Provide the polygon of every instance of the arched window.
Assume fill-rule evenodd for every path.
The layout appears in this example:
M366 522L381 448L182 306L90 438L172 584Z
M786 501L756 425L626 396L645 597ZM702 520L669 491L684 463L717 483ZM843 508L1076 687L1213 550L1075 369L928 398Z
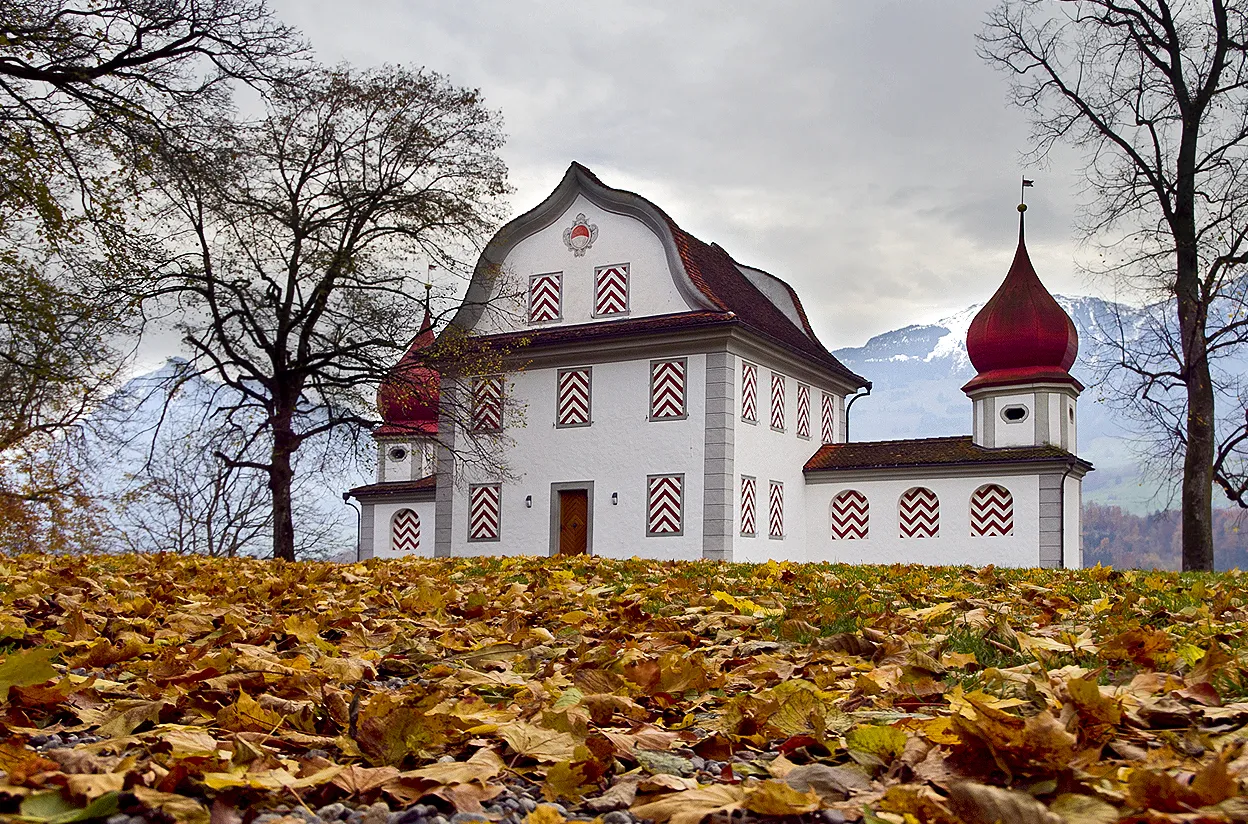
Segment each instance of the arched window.
M975 490L970 499L970 533L972 537L1012 536L1014 530L1012 494L1003 486L996 484L986 484Z
M915 487L908 490L900 497L898 505L899 515L899 530L901 538L929 538L938 536L940 525L939 502L937 495L930 489L923 487Z
M836 495L832 500L830 506L830 526L831 538L835 540L846 539L867 539L869 531L869 504L865 495L855 490L845 490Z
M391 544L392 550L398 553L412 553L418 551L420 544L420 518L414 510L408 509L401 509L393 516L391 524Z

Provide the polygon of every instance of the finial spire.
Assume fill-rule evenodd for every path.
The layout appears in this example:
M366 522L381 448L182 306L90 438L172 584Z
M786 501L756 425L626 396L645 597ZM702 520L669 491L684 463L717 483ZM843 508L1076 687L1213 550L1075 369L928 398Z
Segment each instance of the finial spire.
M1019 240L1020 246L1024 241L1024 214L1027 209L1025 202L1025 189L1034 186L1034 181L1024 177L1021 179L1020 194L1020 202L1017 208L1020 215L1019 234Z

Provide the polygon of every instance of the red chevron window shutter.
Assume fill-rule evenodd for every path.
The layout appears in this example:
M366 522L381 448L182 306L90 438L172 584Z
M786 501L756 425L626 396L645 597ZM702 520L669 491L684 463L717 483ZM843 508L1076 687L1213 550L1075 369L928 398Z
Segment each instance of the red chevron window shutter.
M757 484L755 477L741 476L741 536L746 537L756 537L756 506Z
M531 276L529 283L528 315L530 323L548 322L560 320L562 311L562 273L551 273Z
M869 532L869 502L864 494L855 490L845 490L835 496L830 503L830 533L833 540L867 539Z
M391 546L393 551L399 553L412 553L418 551L420 544L420 517L414 510L404 508L400 510L393 516L391 526Z
M810 438L810 386L799 383L797 387L797 408L796 433L799 438Z
M776 539L782 539L784 535L783 482L770 481L769 486L769 538Z
M591 368L559 370L557 374L557 393L556 426L561 428L589 426L591 422Z
M835 396L822 391L821 418L821 443L826 444L835 443Z
M1008 536L1014 534L1013 499L1009 490L999 484L985 484L974 491L970 503L970 533L972 537L985 537Z
M475 378L472 383L471 398L471 424L473 432L487 432L501 430L503 398L503 378L498 376Z
M771 382L771 404L770 425L773 430L784 431L785 427L785 377L773 371Z
M593 317L627 314L629 307L629 263L622 263L609 266L597 267L595 271L595 295Z
M938 537L940 526L939 499L933 491L924 487L915 487L906 491L899 500L899 532L901 538L925 538Z
M501 484L484 484L469 486L469 520L468 541L496 541L500 539L501 529Z
M742 405L741 414L743 422L756 423L758 419L758 366L742 361Z
M651 361L650 412L650 420L682 419L686 417L686 359Z
M652 475L647 478L647 537L673 536L683 534L683 474L671 474L669 475Z

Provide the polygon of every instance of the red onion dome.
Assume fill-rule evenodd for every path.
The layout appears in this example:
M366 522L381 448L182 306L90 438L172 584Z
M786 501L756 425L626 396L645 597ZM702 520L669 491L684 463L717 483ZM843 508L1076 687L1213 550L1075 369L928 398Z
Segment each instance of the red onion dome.
M404 355L380 386L377 395L377 407L384 423L382 429L396 432L417 430L431 434L436 432L440 394L440 375L436 370L423 365L424 359L423 352L433 344L435 339L430 315L427 309L421 328Z
M1022 216L1025 206L1020 206L1019 244L1013 262L1003 283L975 317L967 331L967 352L978 373L962 390L1021 383L1056 381L1074 384L1079 390L1083 387L1067 372L1075 361L1078 350L1078 336L1074 323L1040 281L1029 258L1024 240Z

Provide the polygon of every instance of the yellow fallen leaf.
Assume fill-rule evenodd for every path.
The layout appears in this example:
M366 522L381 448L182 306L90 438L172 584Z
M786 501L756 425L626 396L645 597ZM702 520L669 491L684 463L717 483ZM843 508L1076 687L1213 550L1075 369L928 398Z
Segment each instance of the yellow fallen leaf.
M798 815L817 810L822 806L820 796L812 790L801 792L783 781L769 780L748 788L743 805L744 809L763 815Z
M564 824L568 820L552 805L544 804L540 804L525 817L525 824Z
M0 665L0 701L7 700L10 687L15 686L21 687L44 683L57 677L59 672L48 662L58 654L54 648L42 648L9 654Z
M784 613L783 608L767 608L757 604L745 598L734 596L724 591L712 591L712 597L745 615L760 616L778 616Z

